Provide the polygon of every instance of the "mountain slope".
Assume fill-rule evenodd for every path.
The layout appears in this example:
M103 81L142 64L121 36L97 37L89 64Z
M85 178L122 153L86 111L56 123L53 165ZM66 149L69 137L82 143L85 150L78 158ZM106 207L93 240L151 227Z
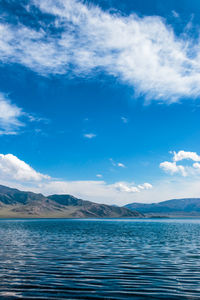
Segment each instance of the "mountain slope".
M47 198L61 205L67 206L69 210L69 208L73 208L74 211L71 214L72 217L125 217L137 217L141 216L138 212L134 211L131 211L126 208L122 207L118 207L102 204L100 204L92 202L79 199L76 198L70 195L52 195Z
M142 217L142 215L136 211L132 211L124 207L116 207L108 205L91 202L76 198L70 195L53 195L46 197L44 195L35 193L22 191L0 185L0 217L22 217L27 218L31 217L64 218L109 218Z
M156 215L177 216L200 216L200 198L185 198L183 199L175 199L164 201L162 202L149 204L133 203L126 205L125 207L131 210L136 210L140 212L141 213L152 215Z

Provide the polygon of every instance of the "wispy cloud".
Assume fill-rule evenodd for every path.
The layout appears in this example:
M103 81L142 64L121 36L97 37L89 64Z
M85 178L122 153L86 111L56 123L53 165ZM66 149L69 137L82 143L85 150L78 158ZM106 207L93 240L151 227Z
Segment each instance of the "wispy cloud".
M42 118L37 116L33 114L29 114L29 113L23 111L23 109L19 107L10 100L8 96L0 92L0 136L3 135L15 135L20 133L22 129L26 126L28 122L39 122L48 123L49 121L48 119Z
M122 122L126 124L127 122L128 124L128 118L122 116L121 118Z
M124 164L119 162L118 164L117 162L117 166L123 168L125 168L125 165Z
M172 10L172 14L174 17L175 18L179 18L180 17L178 13L174 10Z
M84 137L88 139L92 139L96 137L96 134L92 133L87 133L82 135L84 136Z
M96 177L98 178L102 178L104 176L101 174L97 174Z
M4 63L19 63L43 75L54 74L66 74L70 72L79 76L86 76L102 70L128 84L133 86L136 93L144 95L149 99L172 102L184 97L198 98L200 94L200 61L199 38L192 40L188 32L181 36L176 36L172 27L166 24L165 20L158 16L150 16L140 17L135 14L123 16L118 13L114 14L109 13L94 5L73 0L69 1L61 0L32 0L28 5L27 14L34 14L34 4L43 13L53 15L54 19L49 26L40 26L41 20L39 19L37 25L38 30L19 24L14 26L2 21L0 25L0 60ZM49 30L50 26L55 30Z
M126 167L123 163L119 162L115 162L112 158L108 159L110 160L111 164L115 167L125 168Z
M17 134L19 128L24 126L24 124L21 120L22 116L23 117L23 110L14 104L12 104L10 100L4 94L0 93L0 135L10 135Z

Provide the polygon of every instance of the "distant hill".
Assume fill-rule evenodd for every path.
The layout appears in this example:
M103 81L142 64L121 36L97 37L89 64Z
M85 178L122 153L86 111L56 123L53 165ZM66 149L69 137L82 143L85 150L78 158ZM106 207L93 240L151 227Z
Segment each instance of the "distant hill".
M127 208L131 210L136 210L141 213L154 216L161 216L159 215L166 216L200 216L200 198L186 198L182 199L174 199L161 202L157 203L148 204L136 203L132 203L124 206Z
M76 198L70 195L52 195L47 197L41 194L30 192L26 192L0 185L0 218L8 217L9 218L32 218L36 217L49 218L113 218L142 217L142 215L136 211L130 210L124 207L117 207L103 204L99 204L92 202Z

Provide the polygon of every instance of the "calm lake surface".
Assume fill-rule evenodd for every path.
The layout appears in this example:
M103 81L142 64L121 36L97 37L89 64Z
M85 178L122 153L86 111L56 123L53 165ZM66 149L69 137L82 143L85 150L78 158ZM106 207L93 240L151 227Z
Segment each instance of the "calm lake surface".
M0 220L0 299L28 298L37 299L200 299L200 220L189 219L155 220L139 220Z

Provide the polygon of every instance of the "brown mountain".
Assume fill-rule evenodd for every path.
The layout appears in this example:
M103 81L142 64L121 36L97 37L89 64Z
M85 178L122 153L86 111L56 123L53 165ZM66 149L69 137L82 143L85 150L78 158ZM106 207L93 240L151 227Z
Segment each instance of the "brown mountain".
M32 192L21 191L17 189L15 189L0 185L0 217L3 218L72 218L127 218L142 217L142 214L136 211L132 211L127 208L95 203L90 201L86 201L81 199L76 198L70 195L57 195L45 196L41 194L37 194Z

